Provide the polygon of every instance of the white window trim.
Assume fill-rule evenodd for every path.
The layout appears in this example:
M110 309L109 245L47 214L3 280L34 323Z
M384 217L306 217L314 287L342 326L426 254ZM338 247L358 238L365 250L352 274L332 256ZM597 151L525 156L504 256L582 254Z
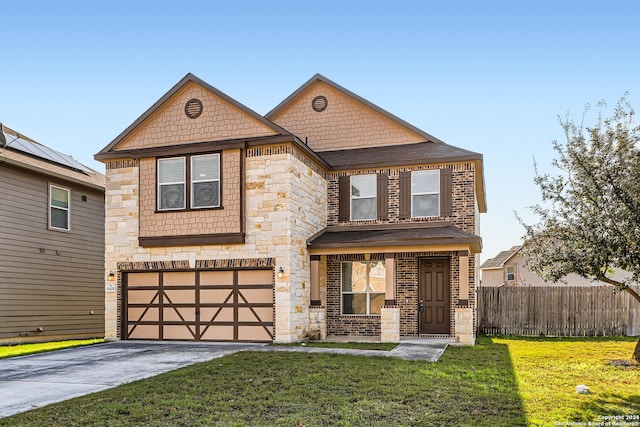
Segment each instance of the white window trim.
M371 291L359 292L347 292L342 290L343 288L342 277L343 279L343 265L349 263L353 264L361 261L342 261L340 264L340 304L341 308L340 313L341 316L379 316L382 314L371 314L370 311L371 301L370 299L372 294L382 294L385 292L375 292ZM344 313L344 302L343 295L354 295L357 294L366 294L366 313ZM367 284L366 289L370 289L369 282L369 276L367 273ZM377 262L380 262L384 264L383 260Z
M440 191L440 184L438 184L438 190L434 192L413 192L413 184L414 174L419 173L438 173L438 179L440 179L440 169L429 169L431 170L412 171L411 176L411 218L428 218L439 217L441 212L440 199L441 198ZM425 216L421 215L419 216L414 214L414 196L420 196L423 195L438 195L437 211L437 215L431 215Z
M377 184L378 186L377 178L377 174L365 174L361 175L351 175L349 185L350 205L350 221L366 221L377 220L377 206L378 202L377 197ZM355 177L364 177L366 176L373 176L376 187L376 191L375 191L373 196L362 197L360 196L354 196L352 190L352 185L351 180ZM354 219L353 215L354 205L353 200L365 200L367 199L374 199L374 205L375 211L372 218L362 218Z
M187 191L186 180L186 157L182 156L183 157L176 157L164 158L158 159L156 165L157 169L156 173L157 187L157 211L170 211L185 210L186 208ZM184 202L182 207L178 208L161 208L161 186L175 185L178 184L182 184L185 192L184 197ZM183 181L170 182L160 183L160 163L164 160L175 160L178 159L182 159L183 165Z
M218 153L214 153L210 154L207 154L191 156L190 160L191 164L191 173L193 174L194 169L193 164L193 159L201 157L213 157L217 158L218 168L218 179L209 179L197 180L193 178L193 175L191 176L190 191L190 205L191 209L196 209L217 208L221 206L221 194L220 177L221 173L220 154ZM202 206L194 206L194 190L195 184L200 183L205 183L208 182L218 182L218 205Z
M53 184L49 184L49 199L48 222L48 227L50 230L67 232L71 230L71 220L70 216L71 206L71 190L68 188ZM52 214L51 216L52 209L62 210L67 212L67 228L54 227L51 223ZM54 188L67 192L67 196L68 204L67 208L57 207L59 206L53 206L52 201L52 189Z
M505 270L506 281L515 281L516 279L516 267L514 266L507 266L506 265ZM513 269L513 278L511 279L509 279L509 270L510 268Z

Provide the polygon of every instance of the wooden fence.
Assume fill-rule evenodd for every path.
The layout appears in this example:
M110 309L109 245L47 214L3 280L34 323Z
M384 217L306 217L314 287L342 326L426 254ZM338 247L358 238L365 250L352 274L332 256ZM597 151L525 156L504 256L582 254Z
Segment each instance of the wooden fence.
M483 334L529 336L603 336L640 335L640 304L626 292L614 292L613 286L561 286L483 287L478 289L477 299L478 315L478 331Z

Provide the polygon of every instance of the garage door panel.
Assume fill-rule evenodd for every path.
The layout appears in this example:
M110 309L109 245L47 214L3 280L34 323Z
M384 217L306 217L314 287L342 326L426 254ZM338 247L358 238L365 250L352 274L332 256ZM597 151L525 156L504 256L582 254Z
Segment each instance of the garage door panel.
M193 287L195 284L195 272L164 272L163 275L163 286L186 286Z
M175 304L180 303L188 303L195 304L195 289L191 289L179 290L172 289L170 290L165 290L164 294L167 300L164 304L171 303Z
M233 271L201 271L200 274L200 286L233 286L234 282L234 278Z
M238 307L238 320L241 322L273 322L273 311L272 307Z
M200 289L200 297L201 303L222 303L226 301L232 301L232 289Z
M273 272L270 270L239 270L238 273L238 285L269 285L273 283Z
M128 303L133 304L146 304L157 303L157 299L158 291L156 290L135 290L129 289L127 296Z
M266 302L271 303L273 294L273 288L261 288L259 289L240 289L240 295L242 296L240 299L241 302L252 303L264 303Z
M234 326L211 326L204 332L201 338L202 340L221 341L234 341Z
M159 325L129 325L129 339L152 339L156 340L159 339Z
M128 307L127 312L128 317L129 321L153 321L157 322L159 319L159 309L156 307Z
M188 325L166 325L166 323L163 327L163 339L180 340L194 340L195 338L196 324Z
M129 273L127 276L128 286L159 286L159 273L155 272L150 272L148 273Z
M168 308L165 307L163 310L163 321L168 322L175 321L179 321L196 322L196 312L195 307L187 307L189 308L181 307L176 308L172 307Z
M238 329L238 340L243 341L272 341L273 339L270 334L272 334L272 327L268 327L256 326L240 326Z
M200 318L201 322L209 322L213 321L222 322L232 322L234 319L234 311L233 307L200 307Z

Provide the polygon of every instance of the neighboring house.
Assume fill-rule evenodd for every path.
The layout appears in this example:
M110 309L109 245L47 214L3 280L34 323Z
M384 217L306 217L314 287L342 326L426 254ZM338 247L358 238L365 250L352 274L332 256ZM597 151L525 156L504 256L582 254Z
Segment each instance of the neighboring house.
M69 156L53 150L0 125L0 192L2 199L0 206L0 344L98 337L104 337L104 192L105 176L81 164Z
M475 291L479 277L479 214L486 211L481 155L446 144L317 74L263 117L189 73L94 158L106 164L106 273L115 272L118 284L106 294L106 332L109 339L195 340L293 342L309 337L346 336L397 342L401 337L446 336L468 344L474 343Z
M482 272L482 287L493 287L505 285L514 286L556 286L560 285L581 286L606 285L604 283L585 278L575 274L568 275L559 282L547 282L535 273L527 269L525 265L527 260L522 251L523 245L514 246L508 250L500 252L497 256L484 262L480 268ZM614 279L621 280L631 275L623 271L615 271Z

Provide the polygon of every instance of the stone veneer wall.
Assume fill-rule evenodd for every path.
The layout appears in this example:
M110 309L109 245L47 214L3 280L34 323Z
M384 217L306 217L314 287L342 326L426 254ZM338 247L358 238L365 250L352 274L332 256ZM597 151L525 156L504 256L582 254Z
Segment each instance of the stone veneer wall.
M359 170L355 172L342 172L328 174L328 195L327 199L328 209L328 225L371 224L418 222L447 221L467 232L477 233L477 225L475 190L475 163L453 163L433 164L408 168L396 168ZM436 169L441 169L447 167L452 168L452 217L438 217L403 219L399 219L399 190L400 172ZM339 222L339 176L343 175L364 174L376 174L382 172L388 173L389 178L388 185L388 198L389 204L388 219L383 221L379 220Z
M290 147L284 147L278 150L264 150L255 147L246 152L245 163L245 188L246 244L145 248L138 246L138 163L134 161L116 161L107 163L106 217L106 271L117 271L117 265L124 262L145 263L168 261L187 262L191 269L209 260L274 258L276 272L281 266L285 272L284 278L275 278L276 341L285 342L300 340L306 333L309 321L310 284L309 257L306 248L306 239L326 227L326 181L316 168ZM117 292L106 292L106 335L108 339L118 339L121 282L119 273Z

